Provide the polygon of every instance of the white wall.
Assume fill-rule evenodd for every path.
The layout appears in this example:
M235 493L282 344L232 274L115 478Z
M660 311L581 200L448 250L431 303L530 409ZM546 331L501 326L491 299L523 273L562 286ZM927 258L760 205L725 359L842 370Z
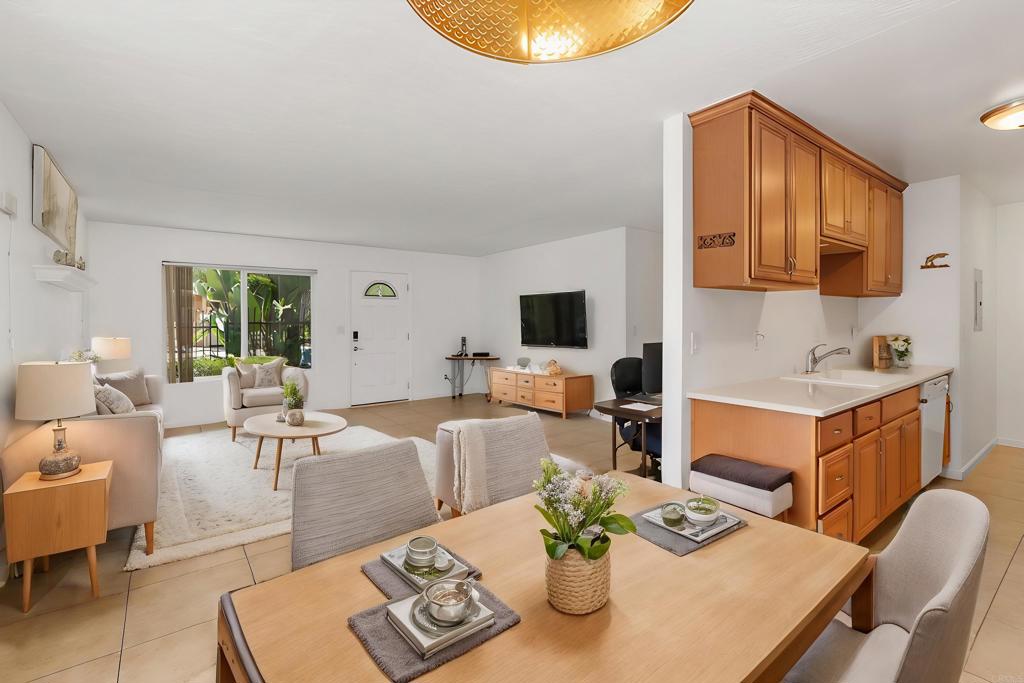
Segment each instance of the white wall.
M995 210L991 202L966 179L961 177L960 194L961 248L959 333L960 339L960 366L958 411L960 416L961 461L951 461L950 469L971 467L987 454L997 440L997 340L999 321L997 298L996 247L997 243ZM983 272L983 330L974 330L974 286L976 269Z
M4 106L0 103L0 192L13 192L18 198L18 215L12 220L0 213L0 257L3 263L0 279L0 408L0 447L34 425L13 423L15 377L17 363L33 360L55 360L63 358L72 350L83 347L83 295L66 291L36 280L31 266L52 263L51 254L59 247L32 225L32 148L30 140ZM78 228L78 254L84 254L87 237L85 222L80 213ZM97 277L97 271L90 266L89 274Z
M460 336L467 335L474 346L479 334L480 286L479 259L463 257L264 237L119 224L91 223L89 257L93 271L104 275L90 297L90 335L131 336L135 363L151 373L165 374L165 351L161 261L167 261L315 270L312 299L313 340L310 407L333 408L349 406L351 341L349 313L351 270L363 270L408 273L411 285L413 350L411 398L417 399L445 395L451 390L442 377L451 369L444 356L457 350ZM220 380L168 385L165 392L168 427L221 421L223 417ZM483 374L477 373L466 391L484 392Z
M628 355L642 357L644 342L662 341L662 307L663 303L662 288L663 273L662 254L662 234L658 232L628 228L626 240L626 314Z
M950 383L954 405L958 405L963 375L960 371L960 336L959 331L961 274L963 255L960 247L961 231L961 208L960 178L954 176L913 184L904 191L903 293L900 297L866 298L859 301L859 329L855 344L858 354L858 364L864 367L871 366L871 336L905 334L913 339L912 363L950 366L956 369ZM928 255L939 252L951 254L944 261L951 266L945 269L920 270L920 266ZM951 441L951 470L959 468L961 462L962 440L954 437ZM958 408L951 416L952 434L961 435L963 411Z
M991 299L986 303L990 311L996 307L998 320L997 337L997 432L1001 443L1024 448L1024 362L1024 354L1021 350L1024 336L1024 278L1022 274L1021 257L1024 253L1024 202L998 206L996 211L997 235L996 297L997 305L993 308Z
M614 398L609 375L611 364L619 358L632 354L645 341L660 341L660 292L649 272L658 268L661 256L660 237L656 234L630 228L617 228L597 233L493 254L481 259L483 303L480 329L487 349L502 357L501 365L512 365L519 356L527 356L540 364L554 357L567 372L595 375L595 400ZM528 348L520 345L519 296L523 294L577 290L587 291L588 349L561 349ZM645 300L633 308L636 299Z

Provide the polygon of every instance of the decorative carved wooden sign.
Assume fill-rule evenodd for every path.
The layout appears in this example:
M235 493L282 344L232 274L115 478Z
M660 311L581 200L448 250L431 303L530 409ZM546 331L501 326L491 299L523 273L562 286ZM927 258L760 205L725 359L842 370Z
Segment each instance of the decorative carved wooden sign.
M735 236L736 232L727 232L697 236L697 249L706 249L726 247L731 247L736 245Z

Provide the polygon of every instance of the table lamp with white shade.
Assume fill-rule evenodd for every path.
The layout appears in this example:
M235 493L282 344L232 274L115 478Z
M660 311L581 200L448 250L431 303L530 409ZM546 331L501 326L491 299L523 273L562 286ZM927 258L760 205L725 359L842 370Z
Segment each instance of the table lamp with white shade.
M54 439L53 452L43 457L39 464L40 478L49 480L72 476L80 471L80 457L68 447L63 419L91 413L95 411L95 398L92 379L91 364L86 362L63 362L45 361L24 363L18 365L16 395L15 418L21 420L58 420L53 432Z
M97 364L97 370L107 372L129 369L132 355L131 338L117 337L92 337L90 346L91 350L100 358Z

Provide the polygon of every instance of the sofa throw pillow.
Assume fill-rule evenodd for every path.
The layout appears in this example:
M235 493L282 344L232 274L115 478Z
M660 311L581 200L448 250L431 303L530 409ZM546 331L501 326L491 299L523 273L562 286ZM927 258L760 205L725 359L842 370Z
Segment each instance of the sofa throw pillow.
M135 407L129 397L111 385L94 386L95 398L98 404L102 404L111 414L123 414L135 412Z
M285 361L285 358L278 358L273 361L256 367L256 388L269 387L276 387L282 385L282 372Z
M258 366L243 362L240 358L235 360L235 368L239 378L239 389L246 389L254 388L256 385L256 369Z
M107 374L97 374L96 379L100 384L110 386L127 396L134 406L147 405L152 402L149 394L148 389L142 369L134 369L132 370Z

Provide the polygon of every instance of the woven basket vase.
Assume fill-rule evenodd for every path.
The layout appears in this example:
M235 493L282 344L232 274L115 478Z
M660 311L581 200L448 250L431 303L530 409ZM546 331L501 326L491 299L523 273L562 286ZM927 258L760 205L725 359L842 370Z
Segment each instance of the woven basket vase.
M610 553L606 553L597 560L587 560L575 549L570 549L560 560L554 560L547 556L546 573L546 583L548 600L554 608L563 613L581 615L593 612L601 608L608 600L610 588Z

